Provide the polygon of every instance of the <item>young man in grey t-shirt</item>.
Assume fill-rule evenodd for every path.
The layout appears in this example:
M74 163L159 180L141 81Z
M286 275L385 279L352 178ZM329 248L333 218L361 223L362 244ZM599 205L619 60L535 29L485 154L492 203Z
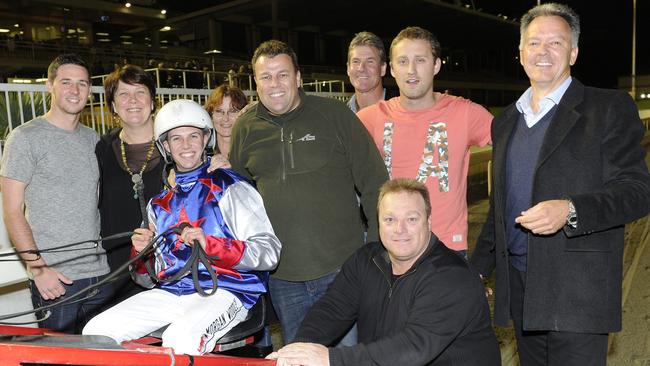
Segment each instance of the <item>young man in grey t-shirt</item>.
M0 172L5 224L16 250L44 250L83 240L93 240L99 238L99 215L97 207L97 187L99 175L94 149L99 136L91 129L79 124L79 116L85 105L90 92L90 79L86 63L75 55L60 55L49 65L46 85L51 95L51 106L45 115L34 119L14 129L8 138L3 154ZM110 271L103 248L90 242L58 252L45 252L41 255L21 254L30 274L30 287L34 308L59 301L100 280ZM78 332L95 312L103 305L112 292L111 285L104 285L96 294L75 303L52 308L50 316L39 322L39 326L65 332ZM36 314L41 319L44 314Z

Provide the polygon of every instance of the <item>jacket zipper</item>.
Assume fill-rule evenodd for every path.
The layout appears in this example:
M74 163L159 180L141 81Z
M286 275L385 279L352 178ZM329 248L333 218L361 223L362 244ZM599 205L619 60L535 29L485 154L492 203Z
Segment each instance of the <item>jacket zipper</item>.
M402 275L393 282L392 286L390 286L389 291L389 295L388 293L389 299L391 299L392 293L393 288L395 288L398 282L402 280L405 277L411 275L417 271L417 268L414 269Z
M416 272L417 268L415 268L405 273L398 278L392 283L391 284L391 280L392 274L387 274L378 263L377 263L375 258L372 259L374 263L382 273L384 277L388 284L389 288L388 296L389 302L393 294L392 293L393 289L397 283L399 281L404 277L412 274Z
M282 145L281 151L282 171L282 181L286 181L286 165L285 161L284 144L284 131L282 126L281 128L281 147Z
M295 169L294 159L293 148L293 132L290 132L289 140L288 142L289 156L291 169Z

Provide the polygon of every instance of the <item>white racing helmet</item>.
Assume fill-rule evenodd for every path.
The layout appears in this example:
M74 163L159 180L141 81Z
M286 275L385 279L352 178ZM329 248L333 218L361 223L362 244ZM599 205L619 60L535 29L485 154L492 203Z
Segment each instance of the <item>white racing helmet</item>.
M216 141L212 120L206 110L200 105L192 100L182 99L178 99L169 102L162 107L155 116L154 125L154 136L158 150L167 163L172 163L172 158L165 150L163 144L167 137L167 133L174 128L188 126L202 129L205 133L209 133L209 137L204 154L206 149L214 149Z

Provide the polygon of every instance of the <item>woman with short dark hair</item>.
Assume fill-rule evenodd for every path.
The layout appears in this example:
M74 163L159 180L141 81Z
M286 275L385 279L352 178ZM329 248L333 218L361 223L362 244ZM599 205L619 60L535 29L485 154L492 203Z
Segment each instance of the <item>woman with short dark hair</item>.
M100 169L100 195L99 206L101 217L101 237L123 232L130 231L141 225L143 219L138 195L144 194L144 203L161 191L163 185L161 177L164 164L155 146L153 136L153 115L156 108L155 97L156 90L154 78L136 65L126 65L114 71L105 79L104 84L107 105L120 126L110 131L100 139L95 150ZM112 272L129 260L131 247L130 237L122 239L103 241L103 245L107 252L109 265ZM115 297L110 305L143 290L131 280L127 270L115 283ZM136 185L142 185L139 192Z

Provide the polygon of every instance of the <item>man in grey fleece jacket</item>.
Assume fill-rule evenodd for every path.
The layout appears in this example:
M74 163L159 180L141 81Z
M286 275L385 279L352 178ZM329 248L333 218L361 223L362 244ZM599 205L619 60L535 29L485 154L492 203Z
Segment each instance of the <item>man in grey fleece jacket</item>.
M272 276L269 284L272 301L281 321L285 343L292 341L298 326L313 303L324 293L345 259L364 243L364 223L359 211L357 191L369 229L368 240L377 240L376 201L379 187L388 177L381 158L368 133L354 114L342 103L336 100L306 95L300 88L300 76L295 53L284 43L273 40L261 44L255 52L252 61L260 103L240 116L233 130L230 161L237 172L254 180L263 199L270 219L278 237L283 244L283 251L277 271Z

